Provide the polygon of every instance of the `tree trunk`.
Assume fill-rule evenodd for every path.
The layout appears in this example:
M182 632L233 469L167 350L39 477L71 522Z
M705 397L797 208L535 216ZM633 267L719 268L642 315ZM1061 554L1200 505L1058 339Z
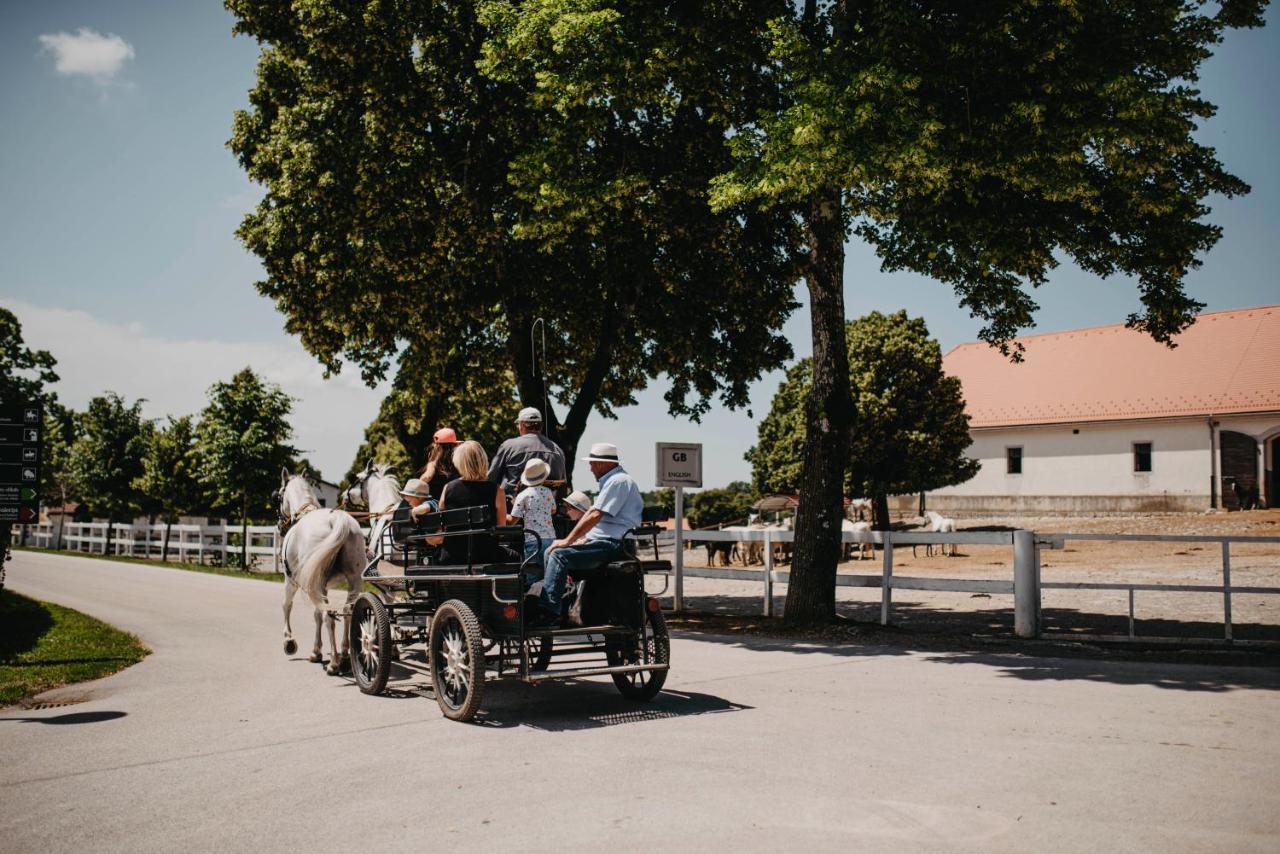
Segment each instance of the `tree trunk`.
M813 384L807 406L807 424L792 564L784 617L789 624L828 622L835 614L835 575L840 556L843 513L843 478L848 456L854 412L850 392L843 298L844 231L840 190L832 188L814 197L806 217L809 263L806 278L809 291L813 350Z
M0 590L4 590L5 570L5 565L9 559L10 555L11 526L7 523L0 523Z
M104 556L110 556L112 552L113 526L113 515L109 513L107 515L107 521L106 536L104 550Z
M166 562L168 553L172 523L171 517L167 517L164 537L162 547L162 562Z
M885 493L876 493L873 498L872 519L872 526L873 530L882 531L887 531L891 527L887 497Z
M61 550L63 541L63 528L65 524L67 501L66 489L61 487L60 494L62 499L55 545L55 550Z
M247 513L249 500L247 491L243 493L242 502L242 571L249 572L248 555L248 539L247 530L248 524Z

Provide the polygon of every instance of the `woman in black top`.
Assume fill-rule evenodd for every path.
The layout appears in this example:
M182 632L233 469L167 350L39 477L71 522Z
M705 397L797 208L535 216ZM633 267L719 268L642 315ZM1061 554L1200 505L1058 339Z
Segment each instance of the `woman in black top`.
M488 480L488 459L483 449L477 442L467 441L458 445L453 454L453 460L460 476L444 485L440 500L440 510L445 511L471 507L492 507L494 524L508 525L505 496L498 485ZM516 560L514 552L500 545L491 534L473 534L436 537L431 542L443 545L442 558L446 564L469 564L508 562ZM469 526L451 526L445 530L467 530Z

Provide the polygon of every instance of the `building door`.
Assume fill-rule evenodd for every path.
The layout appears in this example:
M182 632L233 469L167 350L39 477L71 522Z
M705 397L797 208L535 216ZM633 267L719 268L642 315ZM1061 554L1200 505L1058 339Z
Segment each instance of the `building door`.
M1256 506L1259 502L1258 466L1257 462L1258 444L1252 437L1242 433L1224 430L1219 435L1222 506L1230 511Z

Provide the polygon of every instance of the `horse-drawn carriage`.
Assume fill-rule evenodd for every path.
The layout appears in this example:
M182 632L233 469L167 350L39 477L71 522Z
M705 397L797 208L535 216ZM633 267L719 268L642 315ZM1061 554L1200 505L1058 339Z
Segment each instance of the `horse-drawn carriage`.
M349 643L352 674L363 693L376 694L384 691L396 652L422 643L438 705L447 718L466 722L479 711L487 680L510 678L530 683L608 674L623 695L638 700L650 700L663 686L669 665L669 637L657 599L645 587L646 574L663 573L665 592L670 563L657 558L658 508L646 508L643 526L634 530L630 541L638 547L651 536L655 559L632 557L575 573L565 598L566 619L563 625L533 627L526 615L537 614L537 583L528 581L529 560L473 561L471 544L481 539L507 546L513 554L522 554L524 540L538 535L519 526L496 526L493 507L470 507L427 514L413 521L403 509L382 526L362 580L378 591L361 593L350 606ZM442 549L439 541L463 537L465 545Z

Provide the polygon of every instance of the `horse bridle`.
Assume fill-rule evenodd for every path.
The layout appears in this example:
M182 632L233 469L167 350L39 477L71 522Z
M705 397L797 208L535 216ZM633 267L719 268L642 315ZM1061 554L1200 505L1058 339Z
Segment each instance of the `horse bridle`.
M315 503L308 501L291 514L287 515L281 511L284 498L285 487L283 486L273 492L272 497L277 508L278 520L278 529L283 533L287 531L301 518L307 513L320 508Z

